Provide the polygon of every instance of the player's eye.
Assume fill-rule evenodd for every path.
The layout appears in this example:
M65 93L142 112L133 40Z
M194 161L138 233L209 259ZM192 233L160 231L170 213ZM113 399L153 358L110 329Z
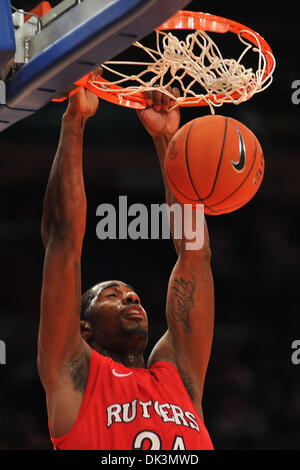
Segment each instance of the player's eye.
M112 296L116 297L118 296L114 293L109 293L111 294L107 294L107 296Z

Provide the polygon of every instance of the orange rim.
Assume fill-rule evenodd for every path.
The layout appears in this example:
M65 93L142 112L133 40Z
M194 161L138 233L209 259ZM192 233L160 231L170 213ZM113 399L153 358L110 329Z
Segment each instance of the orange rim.
M274 67L274 62L272 50L266 41L255 31L235 21L222 17L205 13L194 12L192 11L179 10L176 14L155 29L158 30L169 30L176 29L199 30L221 33L231 32L235 34L240 34L241 37L255 45L259 45L253 39L253 35L257 38L266 61L266 67L263 79L264 80L270 75ZM101 90L93 86L88 80L89 75L86 75L74 84L79 87L85 87L101 98L118 105L124 106L136 109L144 109L148 106L142 92L138 92L121 98L119 94L124 88L113 84L105 79L101 78L101 82L106 87L117 91L109 91ZM199 97L193 97L187 98L185 102L180 104L180 106L201 106L208 105L208 101L213 104L218 102L224 95L222 93L215 95L209 95L204 99L199 100ZM237 98L239 94L238 89L229 96L232 98ZM68 97L60 99L55 99L52 101L62 101Z

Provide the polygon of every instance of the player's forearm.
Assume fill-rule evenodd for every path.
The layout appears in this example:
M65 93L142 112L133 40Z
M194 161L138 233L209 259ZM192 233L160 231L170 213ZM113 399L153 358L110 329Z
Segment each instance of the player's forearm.
M167 149L170 141L172 137L171 135L164 135L160 136L153 136L153 141L155 146L161 169L165 190L166 203L169 207L176 202L178 202L171 191L166 181L164 171L164 160ZM170 228L174 244L175 249L178 256L181 250L181 246L180 240L174 238L173 233L173 227L171 222L170 224Z
M171 141L172 135L164 135L158 137L154 136L153 139L160 165L165 188L166 199L166 203L170 206L175 203L179 203L171 191L166 181L164 170L164 160L167 149L170 141Z
M164 172L164 160L165 156L169 143L172 139L172 135L164 135L160 136L152 136L153 140L157 154L159 161L165 186L167 192L168 191L169 193L169 189L167 184L166 184Z
M190 252L185 250L185 248L190 240L187 240L184 235L184 226L182 226L182 239L176 239L174 236L174 224L170 220L170 229L177 255L188 256L190 255L195 256L199 255L201 257L210 258L210 254L209 237L207 226L205 219L204 220L204 242L203 247L199 250L193 251L192 249ZM166 201L169 207L175 203L181 205L182 213L183 214L184 209L182 204L177 199L173 194L168 185L165 178L164 169L164 160L167 149L172 136L167 135L157 137L153 137L154 143L159 160L165 187ZM195 228L196 223L194 219L193 224ZM195 219L196 215L194 212L193 216Z
M85 229L86 209L86 197L84 187L82 161L82 150L83 144L84 122L80 115L70 117L63 115L60 138L58 147L52 167L45 196L44 203L42 225L42 236L44 245L47 246L50 234L62 240L72 238L80 243L83 238Z

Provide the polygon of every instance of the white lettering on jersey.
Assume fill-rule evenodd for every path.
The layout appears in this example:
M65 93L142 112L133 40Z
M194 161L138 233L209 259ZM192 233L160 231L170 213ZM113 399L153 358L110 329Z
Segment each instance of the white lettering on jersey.
M187 411L184 414L186 415L184 416L190 420L189 425L192 429L196 429L199 433L200 432L198 424L195 417L191 412Z
M129 423L133 421L137 418L150 419L156 413L164 423L173 422L178 426L182 425L200 432L197 420L193 413L189 411L184 411L177 405L166 403L159 404L157 400L153 403L151 401L145 402L135 399L132 402L120 404L116 403L107 407L107 429L114 423Z
M151 400L147 402L143 402L139 400L139 404L141 405L143 409L142 416L143 418L147 418L147 419L151 418L151 414L150 416L148 409L152 404L152 402Z
M123 421L126 423L133 421L136 417L137 409L137 398L130 403L126 403L122 405L123 415L122 413L123 419ZM131 413L129 413L129 408L131 411Z
M186 420L185 420L183 411L182 410L179 406L174 405L170 405L175 419L176 424L179 425L183 424L183 425L188 427L189 425Z
M122 408L120 404L114 404L107 407L107 427L108 427L115 422L121 423L122 421L122 417L121 419L120 414L122 410Z
M174 416L169 417L168 411L165 410L166 407L168 410L172 407L167 403L165 403L160 405L159 406L160 414L163 421L164 422L175 422L175 420Z

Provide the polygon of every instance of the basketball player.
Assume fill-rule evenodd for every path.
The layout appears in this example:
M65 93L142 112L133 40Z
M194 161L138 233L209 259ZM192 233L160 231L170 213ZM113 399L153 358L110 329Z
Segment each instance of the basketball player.
M42 223L42 238L45 250L38 349L38 370L45 390L50 434L55 449L117 450L146 449L157 450L214 449L203 421L202 400L205 377L210 355L213 333L214 299L208 234L206 226L204 247L197 251L185 251L185 239L174 241L178 258L170 278L166 302L167 331L155 346L146 364L143 356L148 340L148 317L135 290L125 282L118 280L99 282L81 297L81 254L86 222L86 200L82 168L82 151L85 122L98 111L98 98L89 91L82 89L71 97L62 119L61 133L45 196ZM138 113L142 123L153 139L161 165L169 142L180 125L179 108L168 112L174 101L158 91L146 93L148 108ZM166 202L171 205L175 200L166 186Z

